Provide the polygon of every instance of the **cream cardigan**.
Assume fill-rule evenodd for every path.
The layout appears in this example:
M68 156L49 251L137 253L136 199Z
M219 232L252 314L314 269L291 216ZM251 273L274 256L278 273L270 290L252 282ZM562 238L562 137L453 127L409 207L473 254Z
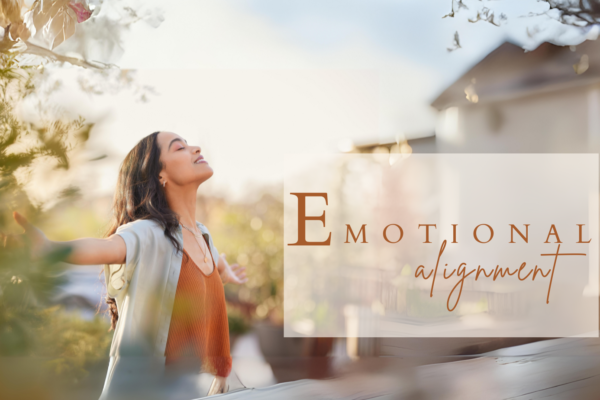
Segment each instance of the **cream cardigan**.
M158 394L168 387L164 380L165 351L174 300L182 262L182 253L177 251L165 234L161 223L153 220L138 220L119 226L116 232L126 243L126 263L119 265L111 265L104 270L108 296L116 299L119 315L110 350L110 360L101 400L132 398L142 395L146 398L168 398L167 393ZM202 224L196 221L197 226L207 241L216 266L219 261L219 253L207 228ZM174 235L183 249L182 228L180 224Z

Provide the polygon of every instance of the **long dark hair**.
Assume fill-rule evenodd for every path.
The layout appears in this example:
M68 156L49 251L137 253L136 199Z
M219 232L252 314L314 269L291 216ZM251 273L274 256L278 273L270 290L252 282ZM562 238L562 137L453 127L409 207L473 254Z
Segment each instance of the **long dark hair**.
M162 224L166 237L170 239L177 251L182 251L181 246L175 237L175 232L179 224L177 214L170 209L164 190L159 180L159 174L163 167L160 161L160 149L157 142L159 132L155 132L140 140L125 158L121 164L113 203L113 213L114 217L105 237L113 235L119 226L140 219L152 219ZM118 312L115 299L111 298L107 295L105 299L111 319L111 329L115 329L118 318ZM103 267L108 268L108 264Z

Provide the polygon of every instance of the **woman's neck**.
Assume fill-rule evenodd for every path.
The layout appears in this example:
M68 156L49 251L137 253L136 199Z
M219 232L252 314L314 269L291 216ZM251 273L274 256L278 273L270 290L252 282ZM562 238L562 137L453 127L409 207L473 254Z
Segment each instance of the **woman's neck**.
M194 229L196 222L196 198L198 186L190 186L182 187L173 186L166 191L166 195L169 206L175 213L179 215L179 222L182 224Z

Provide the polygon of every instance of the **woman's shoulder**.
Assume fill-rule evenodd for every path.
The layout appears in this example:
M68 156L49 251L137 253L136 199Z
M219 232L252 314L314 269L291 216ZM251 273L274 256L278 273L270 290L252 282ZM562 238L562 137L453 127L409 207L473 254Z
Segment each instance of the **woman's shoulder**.
M131 221L122 225L117 228L116 232L127 231L135 231L141 233L145 232L150 233L157 230L162 233L163 231L162 223L161 225L158 221L151 219L139 219L137 220Z
M203 232L204 233L208 233L208 230L206 226L200 222L198 221L196 221L198 226L199 226L199 227Z
M198 221L196 221L198 226L200 230L203 234L208 234L212 239L212 235L211 235L209 230L205 225Z

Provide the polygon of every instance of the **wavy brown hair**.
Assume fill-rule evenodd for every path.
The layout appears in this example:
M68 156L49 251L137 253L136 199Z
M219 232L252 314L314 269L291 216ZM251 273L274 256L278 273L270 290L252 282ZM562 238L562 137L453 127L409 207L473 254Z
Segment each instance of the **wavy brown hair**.
M114 234L119 226L139 219L152 219L160 223L164 228L165 235L173 244L178 251L182 251L181 246L175 237L175 232L179 224L177 214L170 209L164 190L159 180L159 174L163 167L160 161L160 148L157 142L157 137L160 132L155 132L140 140L127 155L121 164L113 202L113 220L104 237L108 237ZM106 295L105 299L111 319L111 329L115 329L118 318L118 312L115 299L111 298ZM108 264L103 267L108 269Z

